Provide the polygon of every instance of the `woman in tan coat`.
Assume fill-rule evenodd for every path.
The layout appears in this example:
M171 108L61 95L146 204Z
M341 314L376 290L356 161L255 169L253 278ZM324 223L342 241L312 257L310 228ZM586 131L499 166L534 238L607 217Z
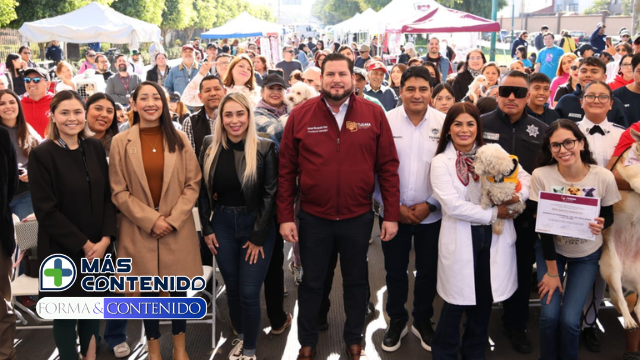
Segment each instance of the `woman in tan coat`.
M117 251L119 257L132 258L131 276L187 276L191 278L202 275L199 245L192 213L200 189L201 173L198 162L185 134L178 131L173 127L164 90L154 82L143 82L133 93L134 120L132 128L113 137L110 158L110 174L113 202L122 213L119 223L119 233ZM173 360L188 360L185 349L185 338L186 320L172 320L172 329L174 339ZM149 360L161 360L158 338L160 337L159 320L144 320L145 329L149 343ZM185 292L172 292L170 296L186 296Z

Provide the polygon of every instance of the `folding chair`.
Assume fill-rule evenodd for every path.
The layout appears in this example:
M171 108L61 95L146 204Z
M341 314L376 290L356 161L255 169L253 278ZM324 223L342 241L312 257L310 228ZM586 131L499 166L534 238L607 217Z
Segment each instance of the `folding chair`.
M30 315L38 325L52 321L41 318L27 307L16 301L16 297L21 296L38 296L38 278L34 278L23 274L18 276L18 266L23 257L26 250L35 249L37 245L38 224L37 219L25 222L14 222L14 226L17 244L20 255L16 263L12 283L11 281L12 297L11 302L14 309L16 309L16 315L22 325L27 326L28 322L21 311Z

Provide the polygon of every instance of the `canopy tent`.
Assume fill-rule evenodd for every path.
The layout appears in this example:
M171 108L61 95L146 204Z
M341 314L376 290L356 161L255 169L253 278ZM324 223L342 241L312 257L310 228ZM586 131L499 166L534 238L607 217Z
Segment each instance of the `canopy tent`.
M242 13L222 26L214 28L200 34L200 38L207 39L232 38L239 38L263 36L278 35L283 34L283 26L263 20L255 18L246 12L242 12Z
M406 22L409 21L413 21L425 15L429 9L428 6L434 4L434 1L430 0L393 0L378 12L378 33L384 33L388 25L396 24L402 21Z
M396 24L388 25L386 29L389 32L414 33L433 33L474 32L495 32L500 31L500 24L496 21L485 19L479 16L456 10L447 8L438 4L434 1L430 4L426 5L427 12L413 21L402 21Z
M131 48L138 48L140 42L151 42L158 41L162 33L158 26L124 15L105 5L94 2L81 8L63 15L31 22L24 23L19 31L27 41L40 42L47 42L53 40L74 43L81 43L104 42L122 44L129 44Z

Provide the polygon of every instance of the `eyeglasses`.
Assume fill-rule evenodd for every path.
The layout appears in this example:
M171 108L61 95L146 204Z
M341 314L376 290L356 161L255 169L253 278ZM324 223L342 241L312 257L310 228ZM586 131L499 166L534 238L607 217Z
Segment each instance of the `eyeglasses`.
M253 55L249 55L250 58L253 59L256 57Z
M39 77L37 77L31 78L27 77L23 79L26 84L30 84L32 81L36 84L38 84L43 79Z
M88 54L87 57L96 57L96 54Z
M575 71L579 69L579 66L575 65L573 65L569 68L573 71Z
M507 98L512 94L516 97L514 98L520 99L525 98L529 90L525 87L513 86L499 86L498 90L498 94L500 97Z
M284 52L290 53L294 53L294 51L292 50L288 50Z
M476 56L478 57L469 57L469 60L472 61L478 61L482 60L482 57L480 56Z
M632 64L630 63L626 63L628 64L622 64L621 67L624 68L628 68L632 66Z
M227 66L229 66L230 62L217 62L218 65Z
M578 140L576 139L567 139L560 143L550 143L549 147L551 151L551 152L556 153L560 151L562 145L567 150L572 150L575 146L575 145Z
M610 97L609 95L605 95L603 94L599 95L587 94L589 95L584 95L583 98L586 102L591 103L593 103L594 102L596 98L602 103L609 101Z

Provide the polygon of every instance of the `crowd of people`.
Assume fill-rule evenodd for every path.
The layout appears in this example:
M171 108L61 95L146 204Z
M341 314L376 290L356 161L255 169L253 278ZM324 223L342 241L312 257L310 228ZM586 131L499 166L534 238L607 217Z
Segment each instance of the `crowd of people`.
M527 61L527 42L517 45L509 70L487 60L481 49L472 49L460 63L442 54L438 37L430 37L426 56L420 57L410 42L391 70L379 59L380 44L339 44L328 50L322 41L283 45L281 62L272 65L260 52L259 42L208 44L203 50L197 41L182 46L180 64L170 68L162 49L153 49L153 67L144 73L137 50L115 57L116 73L111 73L106 55L89 49L79 71L91 71L107 86L85 98L74 80L72 64L59 60L54 87L48 73L19 54L7 56L8 75L0 83L0 148L2 231L0 290L8 305L0 307L0 359L14 359L15 320L10 306L12 259L15 248L12 221L38 220L38 259L57 253L68 255L79 266L80 258L100 259L116 250L118 256L133 258L131 275L198 276L214 254L226 287L230 323L236 336L229 360L254 360L259 357L260 302L263 285L272 336L282 334L297 320L300 360L314 358L320 331L327 329L328 299L337 262L342 272L345 319L343 336L349 358L366 360L362 342L365 319L371 308L367 253L376 216L380 229L387 289L385 309L389 322L380 347L389 353L398 350L409 329L434 359L485 359L492 303L503 303L502 323L516 352L534 352L528 333L532 266L536 262L541 309L540 359L577 359L580 335L590 351L600 351L597 317L605 286L597 267L603 242L602 232L614 222L613 206L631 186L609 169L634 142L629 129L640 130L640 59L640 36L633 37L633 51L624 43L616 45L619 67L615 90L606 81L611 69L599 56L574 55L553 44L553 34L546 32L534 68ZM573 183L594 190L582 195L601 198L600 213L588 226L596 241L535 232L538 192L571 188ZM506 201L482 207L480 180L473 167L478 149L492 142L518 158L517 178L520 185ZM98 320L54 320L53 335L61 360L77 359L76 336L84 359L95 359L100 327ZM103 337L118 358L129 356L125 320L107 320ZM289 268L299 286L297 319L283 306L285 266ZM188 360L185 319L172 322L173 359ZM150 360L161 360L159 320L144 320ZM640 333L628 331L624 360L640 359ZM410 249L415 249L414 300L407 311ZM437 325L434 321L435 294L445 300ZM77 281L62 296L87 296ZM284 240L293 244L293 260L285 265ZM192 210L197 206L203 234L197 235ZM527 208L519 217L507 207L518 203ZM496 234L490 225L504 221L504 232ZM459 334L463 314L467 316L463 335Z

